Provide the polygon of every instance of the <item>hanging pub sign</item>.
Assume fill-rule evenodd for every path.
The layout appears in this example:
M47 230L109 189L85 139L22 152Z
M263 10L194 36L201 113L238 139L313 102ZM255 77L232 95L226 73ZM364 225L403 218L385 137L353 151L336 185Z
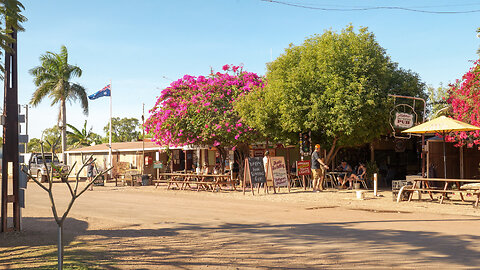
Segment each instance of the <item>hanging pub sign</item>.
M397 112L395 113L394 126L396 128L403 129L407 129L413 127L414 123L414 115L412 114L401 112Z

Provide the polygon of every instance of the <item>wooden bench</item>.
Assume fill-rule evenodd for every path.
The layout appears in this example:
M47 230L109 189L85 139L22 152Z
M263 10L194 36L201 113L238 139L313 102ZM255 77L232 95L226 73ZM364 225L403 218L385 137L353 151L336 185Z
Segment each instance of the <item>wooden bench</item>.
M399 192L397 198L397 202L401 202L403 192L410 192L408 201L411 201L414 192L418 192L419 198L421 200L421 192L428 192L432 200L433 198L432 193L438 193L442 194L440 200L441 205L446 197L447 198L447 194L459 193L462 201L465 201L462 193L472 194L477 196L475 203L475 207L478 207L479 202L480 198L480 180L468 179L454 179L432 178L417 178L413 180L413 185L407 185L402 187ZM431 188L427 182L444 182L444 188ZM449 185L455 183L457 188L449 188ZM460 182L469 183L460 187ZM423 181L425 187L421 189L420 185Z

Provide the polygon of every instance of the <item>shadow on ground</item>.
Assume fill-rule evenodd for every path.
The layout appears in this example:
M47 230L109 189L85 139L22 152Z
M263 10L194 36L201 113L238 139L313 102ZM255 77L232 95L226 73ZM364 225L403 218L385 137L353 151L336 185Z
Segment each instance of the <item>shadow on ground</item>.
M473 268L480 265L480 247L477 243L480 239L480 235L448 235L427 231L419 231L371 229L362 229L357 227L360 223L401 222L430 222L434 227L437 222L478 222L480 219L464 219L432 220L376 220L334 223L282 224L257 223L245 224L226 223L220 224L151 224L160 228L145 229L137 225L111 230L89 230L86 222L73 219L69 219L65 227L65 244L70 245L66 251L66 256L78 258L82 264L109 269L130 269L175 268L185 269L201 267L234 267L280 269L302 269L312 267L324 268L383 267L415 267L438 265L445 267L456 267ZM0 255L0 265L14 265L16 260L35 259L29 251L32 247L56 244L56 224L49 219L37 218L25 218L24 225L27 229L23 232L0 235L0 247L5 251L15 251L16 257ZM46 256L56 256L54 252Z

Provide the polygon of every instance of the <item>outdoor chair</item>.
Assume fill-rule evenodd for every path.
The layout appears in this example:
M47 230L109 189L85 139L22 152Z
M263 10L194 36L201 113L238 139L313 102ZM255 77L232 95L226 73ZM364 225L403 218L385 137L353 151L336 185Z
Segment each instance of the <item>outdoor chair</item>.
M303 187L302 180L303 179L299 176L295 174L290 174L290 179L291 187Z
M335 176L331 174L327 173L325 175L324 182L323 184L325 188L328 188L328 184L330 183L330 185L333 189L334 188L336 187L336 183Z
M368 187L364 178L356 178L354 181L355 183L360 182L366 190L367 188L368 190Z

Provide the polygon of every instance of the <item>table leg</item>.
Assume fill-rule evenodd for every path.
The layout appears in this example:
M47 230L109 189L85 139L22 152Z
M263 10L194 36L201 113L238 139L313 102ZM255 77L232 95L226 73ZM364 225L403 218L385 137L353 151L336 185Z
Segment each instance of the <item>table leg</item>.
M462 202L465 202L463 195L463 194L460 189L460 185L459 182L456 182L457 188L459 191L459 192Z
M446 195L446 193L442 193L440 201L440 204L442 204L444 199ZM448 187L448 182L446 182L444 186L444 191L446 191Z
M414 181L412 189L414 189L418 186L416 185L421 181L415 180ZM409 197L408 201L410 202L413 197L413 192L414 194L413 190L409 195Z
M425 186L427 189L431 189L430 188L428 181L425 181ZM429 195L432 201L434 199L433 196L432 192L430 191L428 191Z

